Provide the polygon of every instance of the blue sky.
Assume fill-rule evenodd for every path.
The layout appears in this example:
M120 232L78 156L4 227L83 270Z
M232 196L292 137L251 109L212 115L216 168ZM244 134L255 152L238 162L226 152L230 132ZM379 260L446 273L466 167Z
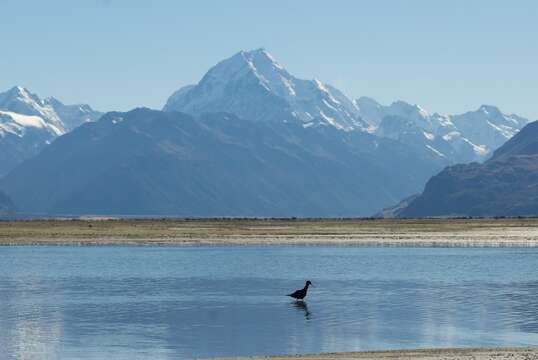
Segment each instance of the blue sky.
M457 113L476 108L482 104L495 104L504 111L538 119L538 1L408 0L258 1L234 0L224 1L50 0L28 1L2 0L0 28L2 52L0 59L0 89L6 89L16 84L25 86L42 96L53 95L67 103L86 102L101 110L127 110L137 106L160 108L172 92L183 85L197 82L211 65L239 51L264 47L293 74L302 78L317 78L338 87L351 97L370 96L385 104L398 99L420 104L431 112Z

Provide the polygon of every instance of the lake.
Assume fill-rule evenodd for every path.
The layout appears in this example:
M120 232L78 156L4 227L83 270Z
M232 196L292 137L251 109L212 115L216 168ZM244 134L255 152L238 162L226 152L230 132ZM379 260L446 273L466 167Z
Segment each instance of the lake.
M413 248L319 247L1 247L0 252L0 353L3 359L184 359L221 356L311 353L323 352L436 347L521 346L538 344L538 248ZM307 279L314 283L303 305L284 295L302 287Z

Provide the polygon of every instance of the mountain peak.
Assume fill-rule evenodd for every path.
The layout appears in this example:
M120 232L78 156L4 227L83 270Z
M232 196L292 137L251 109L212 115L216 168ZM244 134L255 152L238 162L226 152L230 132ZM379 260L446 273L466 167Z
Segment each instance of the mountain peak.
M51 112L44 103L37 95L32 93L27 89L21 86L15 86L5 92L0 93L0 109L11 111L27 115L35 115L45 117ZM61 127L58 123L54 125Z
M53 107L58 106L65 106L61 101L54 97L51 96L44 99L44 103L51 104Z
M360 104L373 106L378 107L382 106L374 99L370 97L364 96L362 96L356 100L356 103L360 105Z
M241 50L239 54L241 54L244 58L249 60L250 61L258 62L261 61L268 62L273 64L280 68L282 67L276 60L264 47L256 49L247 51Z
M264 120L287 121L294 118L307 127L317 124L331 125L339 129L350 130L356 128L365 128L369 125L359 118L357 107L342 92L317 80L306 80L293 77L264 47L253 50L239 52L213 66L205 75L196 86L178 91L169 98L164 108L165 111L180 111L197 115L206 112L227 112L254 121Z
M276 60L270 53L263 48L247 51L243 51L243 50L239 53L251 68L253 71L262 76L267 75L268 72L280 72L285 71L283 66L279 63Z
M267 53L265 47L261 47L256 49L250 50L241 50L240 52L248 54L260 54Z
M482 104L478 110L478 111L483 113L487 115L492 115L496 114L498 115L502 115L502 113L498 107L492 105L488 105L484 104L483 106Z
M35 101L39 102L39 98L34 94L32 94L29 90L24 87L16 85L11 88L7 91L3 93L0 93L0 106L5 103L16 100L22 100L26 102Z
M199 84L204 84L218 87L222 84L228 82L233 82L238 81L246 76L251 78L255 78L260 84L269 90L268 85L272 80L281 76L288 77L290 76L278 62L263 48L247 51L243 50L224 60L212 67L202 79Z
M0 151L2 158L0 165L0 176L4 175L18 165L22 161L35 155L59 136L85 122L95 120L102 115L99 111L95 111L88 105L83 104L71 105L64 105L58 100L51 97L43 99L22 86L13 86L8 90L0 93ZM9 141L1 141L8 136Z
M18 94L23 94L28 93L28 90L22 86L16 85L17 86L13 86L10 90L8 90L9 93Z
M24 94L28 94L29 92L26 88L18 85L15 85L7 91L7 93L14 94L18 94L22 95Z
M57 99L52 97L42 99L37 95L31 92L27 88L20 86L15 86L5 92L0 93L0 109L18 114L30 116L37 116L56 129L61 133L63 133L85 122L95 120L102 115L85 104L65 105Z
M390 107L401 112L406 115L418 114L420 116L426 119L429 115L429 113L424 109L420 106L416 104L411 104L402 100L398 100L394 102L393 102Z
M246 57L252 57L256 56L263 57L272 58L272 56L268 53L264 47L261 47L256 49L250 50L242 50L238 53Z

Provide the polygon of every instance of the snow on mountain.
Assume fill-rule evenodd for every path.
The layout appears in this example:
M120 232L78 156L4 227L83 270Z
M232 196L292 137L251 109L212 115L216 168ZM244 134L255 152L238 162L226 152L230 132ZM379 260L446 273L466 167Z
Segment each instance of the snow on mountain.
M529 121L515 115L505 115L493 106L482 106L479 110L459 115L448 115L430 113L418 105L397 101L386 107L370 98L363 97L353 101L336 88L316 80L302 80L293 76L264 49L246 51L242 51L212 67L198 84L184 87L174 93L168 100L164 108L165 111L180 111L196 115L201 113L228 112L251 121L299 121L305 128L313 126L329 126L346 131L363 131L427 149L436 156L446 158L452 163L459 162L484 161L497 148L521 129Z
M298 120L306 127L314 125L328 125L347 131L355 129L366 129L370 126L359 117L357 106L338 90L317 80L302 80L293 76L264 49L259 49L247 52L242 51L216 65L195 85L182 88L171 96L164 107L165 111L180 111L193 114L204 112L229 112L252 121L276 120L285 121Z
M383 106L373 99L368 97L362 97L354 101L355 106L359 109L359 113L364 121L368 122L374 129L378 127L382 120L385 115L386 117L385 107Z
M482 161L488 158L492 152L517 133L524 126L530 121L516 115L505 115L497 107L484 105L477 110L458 115L444 115L436 113L431 114L419 106L400 101L395 102L388 106L384 106L369 98L360 98L354 102L358 107L360 116L367 122L375 126L374 133L379 136L406 142L416 146L425 146L433 152L447 157L453 162L461 162Z
M70 131L84 123L98 120L103 114L103 113L96 111L86 104L65 105L60 101L53 97L50 97L43 100L45 104L53 108L56 113L61 120L67 130Z
M54 98L41 99L23 87L16 86L0 95L0 152L0 177L24 160L36 154L45 146L50 143L57 137L70 131L84 122L96 120L103 114L84 104L78 105L65 105Z
M47 122L41 117L33 115L24 115L13 112L0 110L0 137L4 136L8 133L21 137L25 135L26 130L29 128L40 129L46 131L53 137L62 135L64 131L53 124Z
M5 92L0 94L0 109L9 111L25 115L38 116L48 123L59 129L62 134L66 132L65 126L56 112L53 107L47 104L36 95L31 93L26 89L20 86L16 86Z
M533 122L528 124L498 149L494 152L493 156L483 163L459 164L447 167L428 181L422 194L417 196L398 207L393 214L402 217L463 216L538 216L538 188L537 184L538 174L538 122ZM513 121L521 122L521 118L502 115L494 107L482 107L476 112L472 112L473 119L496 112L495 118L502 123L493 124L497 126L507 122L516 125ZM488 118L491 122L496 120Z
M0 110L3 110L24 115L37 116L49 125L53 126L63 134L88 121L95 121L103 114L94 110L87 104L65 105L58 100L52 97L44 99L39 98L37 95L32 93L24 87L16 86L9 90L0 94Z
M451 121L460 131L465 137L475 144L484 146L488 149L488 154L502 145L522 129L530 120L514 115L507 115L502 113L496 106L484 105L477 110L458 115L451 116Z

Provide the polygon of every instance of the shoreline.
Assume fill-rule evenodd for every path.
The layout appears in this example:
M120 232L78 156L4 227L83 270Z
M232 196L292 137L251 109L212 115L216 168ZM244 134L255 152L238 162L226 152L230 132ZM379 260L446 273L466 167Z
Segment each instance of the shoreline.
M38 246L42 245L75 246L275 246L344 246L385 247L538 247L538 219L474 219L374 220L352 219L345 220L331 219L304 220L286 219L265 220L261 219L228 219L182 220L167 219L157 220L110 220L93 219L89 220L50 220L0 221L0 246Z
M121 238L46 238L40 239L20 238L11 240L5 239L0 240L0 247L30 246L65 246L98 247L114 246L119 247L142 247L146 246L165 247L246 247L270 247L274 246L283 247L381 247L434 248L538 248L538 240L523 241L506 239L497 240L456 239L452 240L394 240L390 239L372 240L364 240L340 238L322 239L311 238L305 239L295 238L291 239L265 238L254 237L252 238L232 238L198 239L177 238L165 239L159 238L143 239Z
M534 347L512 348L453 348L404 350L373 351L338 353L331 353L296 355L268 356L236 357L219 358L219 360L260 360L264 359L269 360L361 360L398 359L447 360L488 360L492 359L499 360L503 359L518 360L538 360L538 348Z

